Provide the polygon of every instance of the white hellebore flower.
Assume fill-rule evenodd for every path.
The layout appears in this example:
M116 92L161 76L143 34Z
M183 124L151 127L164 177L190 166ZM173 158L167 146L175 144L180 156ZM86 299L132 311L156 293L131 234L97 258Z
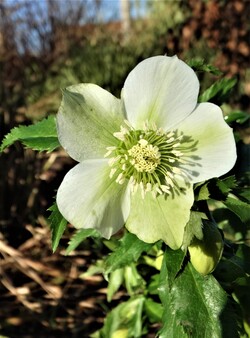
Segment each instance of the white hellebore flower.
M95 228L107 239L125 225L127 229L145 242L152 243L161 239L173 249L181 247L185 228L190 216L190 210L194 201L193 184L225 174L233 167L236 159L236 148L232 131L224 121L221 109L212 103L197 103L199 83L194 71L187 65L176 57L156 56L142 61L129 74L125 82L120 100L95 84L81 84L72 86L64 90L64 96L57 117L57 129L60 143L72 158L80 163L67 173L57 192L57 204L62 215L77 228Z

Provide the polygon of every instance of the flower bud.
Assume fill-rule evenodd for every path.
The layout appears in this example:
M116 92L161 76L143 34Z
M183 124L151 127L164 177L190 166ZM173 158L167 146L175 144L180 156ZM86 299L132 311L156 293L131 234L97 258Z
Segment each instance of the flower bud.
M190 260L193 266L197 271L203 275L206 275L212 272L216 267L221 257L223 250L223 240L220 232L214 223L209 221L204 221L203 233L204 235L202 240L194 239L192 243L188 248L190 256Z

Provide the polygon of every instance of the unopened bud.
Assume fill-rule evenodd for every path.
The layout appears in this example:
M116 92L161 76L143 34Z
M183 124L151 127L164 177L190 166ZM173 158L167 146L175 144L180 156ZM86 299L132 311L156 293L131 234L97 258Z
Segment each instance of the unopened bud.
M195 238L191 244L188 249L190 256L190 260L193 266L197 271L203 275L206 275L212 272L216 267L222 255L223 249L223 240L219 230L213 222L207 221L204 224L203 232L204 234L202 241Z

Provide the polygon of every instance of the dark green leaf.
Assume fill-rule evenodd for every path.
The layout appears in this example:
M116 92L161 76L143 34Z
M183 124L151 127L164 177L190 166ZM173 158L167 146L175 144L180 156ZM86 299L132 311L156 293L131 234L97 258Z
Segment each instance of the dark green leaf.
M244 202L234 198L230 197L228 197L223 203L233 212L239 217L242 222L246 222L250 220L250 205Z
M237 186L236 180L234 176L230 176L224 179L217 179L216 184L217 186L224 195L227 195L231 190Z
M233 282L240 277L244 277L246 274L244 270L240 258L233 256L232 258L228 259L222 259L219 263L214 273L215 277L221 282L225 283L229 283L229 285Z
M183 261L185 257L185 254L181 249L177 250L173 250L169 248L167 250L167 257L166 262L168 273L168 277L169 287L171 288L177 275L181 269L182 267Z
M235 187L236 189L237 184L234 176L229 176L229 177L222 179L215 178L210 180L208 183L208 188L210 195L211 198L217 200L221 201L225 200L229 192L231 192Z
M229 78L224 78L217 81L207 89L204 93L199 96L199 102L204 102L213 101L214 103L221 104L226 100L232 89L236 84L237 83L237 79L233 78L227 79Z
M211 275L205 277L200 275L189 262L184 271L176 277L171 288L168 281L169 277L168 269L164 265L161 274L161 280L159 290L160 297L162 301L164 310L163 317L163 327L160 333L160 337L180 338L195 337L206 337L221 338L224 332L231 333L226 337L238 337L236 322L231 312L228 308L227 295L217 282L213 276ZM166 252L166 262L168 259L168 255Z
M149 244L144 242L139 239L134 235L130 233L126 233L123 238L119 241L119 245L115 252L111 253L108 257L106 261L106 268L105 270L107 274L117 269L125 266L128 265L133 262L136 262L144 250L146 253L151 248L153 244Z
M82 230L78 230L72 237L69 242L69 244L66 250L66 255L67 255L72 251L76 249L87 237L100 237L100 234L94 229L80 229Z
M212 65L208 64L205 63L205 60L201 59L192 59L187 62L189 66L195 70L195 71L200 72L207 72L212 74L218 76L223 74L220 70Z
M52 212L50 216L49 217L50 226L52 233L52 248L53 252L55 252L58 246L60 240L65 230L67 223L67 222L61 214L55 202L48 210Z
M250 114L242 111L234 111L225 116L225 121L229 124L233 122L240 123L238 124L242 124L244 123L250 119Z
M5 148L10 146L16 141L20 141L26 146L34 150L43 151L52 151L60 146L57 135L55 117L52 115L37 123L29 126L21 126L13 128L10 133L6 135L2 143L0 149L1 153Z

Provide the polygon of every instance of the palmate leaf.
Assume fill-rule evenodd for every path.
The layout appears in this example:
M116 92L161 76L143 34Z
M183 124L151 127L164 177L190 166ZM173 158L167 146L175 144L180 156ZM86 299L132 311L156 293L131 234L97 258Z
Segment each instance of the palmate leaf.
M59 242L65 230L67 223L67 222L61 214L55 202L48 210L51 211L51 215L49 217L50 226L52 233L52 248L53 252L55 252L59 244Z
M21 126L13 128L10 133L6 135L0 147L0 153L6 148L12 145L14 142L19 141L26 146L34 150L43 151L48 151L50 152L60 146L57 135L55 119L54 115L50 115L50 116L42 120L35 124L28 126Z
M144 250L146 253L154 244L149 244L142 241L136 236L130 233L126 233L123 237L119 242L119 245L115 252L111 253L108 257L105 264L105 273L108 274L116 269L121 268L133 262L136 262Z
M237 327L235 319L230 308L230 304L226 294L212 275L206 276L202 276L194 269L190 263L186 265L185 269L178 274L171 285L170 281L169 268L167 262L174 259L173 253L169 250L166 251L160 276L159 294L163 305L163 327L160 333L160 338L187 338L191 337L220 338L225 334L225 337L238 337L237 331Z

